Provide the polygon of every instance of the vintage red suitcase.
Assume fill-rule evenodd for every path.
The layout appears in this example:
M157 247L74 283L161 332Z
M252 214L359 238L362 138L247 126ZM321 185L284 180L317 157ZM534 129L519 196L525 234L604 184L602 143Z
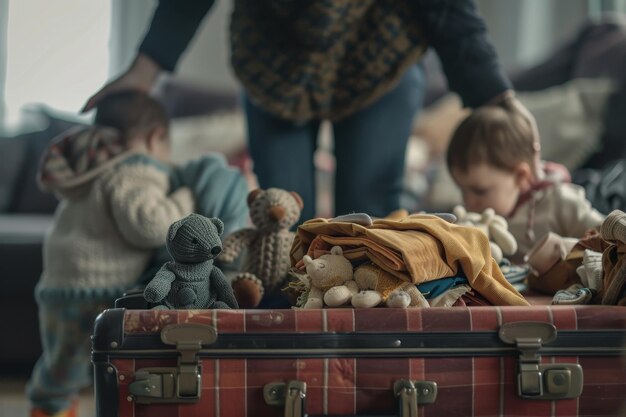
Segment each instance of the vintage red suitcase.
M626 394L626 307L535 306L531 307L494 307L407 309L243 310L107 310L96 320L93 344L97 417L256 416L355 415L446 416L623 416Z

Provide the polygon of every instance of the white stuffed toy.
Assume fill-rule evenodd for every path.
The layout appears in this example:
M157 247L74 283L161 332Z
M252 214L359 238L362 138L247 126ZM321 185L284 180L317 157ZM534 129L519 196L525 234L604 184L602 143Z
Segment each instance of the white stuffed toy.
M316 259L312 259L308 254L303 257L306 271L310 281L310 286L306 300L303 306L304 309L321 308L325 305L332 307L336 307L350 303L353 295L358 293L359 289L353 278L353 267L349 260L343 256L343 252L342 248L338 246L333 246L330 254L325 254Z
M456 224L460 225L477 227L486 234L490 242L492 256L499 264L502 260L504 255L510 256L515 254L517 250L517 243L515 238L508 230L508 224L505 218L496 214L494 210L490 208L485 209L482 214L474 212L467 212L463 206L458 205L453 209L453 213L457 218Z
M395 308L422 307L429 307L428 302L413 283L401 280L378 266L373 264L368 263L356 267L354 271L354 278L359 288L359 293L353 295L351 303L355 308L367 308L374 307L382 303L388 307Z

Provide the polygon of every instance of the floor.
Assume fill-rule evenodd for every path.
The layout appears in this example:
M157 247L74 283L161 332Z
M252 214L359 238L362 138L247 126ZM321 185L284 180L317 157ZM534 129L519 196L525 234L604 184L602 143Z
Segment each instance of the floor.
M24 394L24 386L27 380L15 377L11 378L6 378L0 377L0 417L29 417L29 406ZM86 390L80 397L78 417L95 417L95 410L93 394L91 390Z

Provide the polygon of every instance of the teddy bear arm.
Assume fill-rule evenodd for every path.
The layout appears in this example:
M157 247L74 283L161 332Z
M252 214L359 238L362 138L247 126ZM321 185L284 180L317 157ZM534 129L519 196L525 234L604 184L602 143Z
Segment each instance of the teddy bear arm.
M241 254L242 250L250 245L254 238L256 231L248 228L237 231L231 234L224 239L222 251L218 257L219 260L226 263L231 263Z
M324 303L330 307L337 307L347 303L350 301L354 294L348 286L344 284L332 287L325 292L323 297ZM358 287L357 290L358 293Z
M150 282L149 282L144 290L144 298L148 301L154 303L162 301L168 294L171 288L171 284L175 279L175 274L164 265L155 275Z
M239 307L234 295L232 288L222 271L218 267L213 267L210 276L211 290L215 292L216 296L216 300L222 301L228 306L235 309Z

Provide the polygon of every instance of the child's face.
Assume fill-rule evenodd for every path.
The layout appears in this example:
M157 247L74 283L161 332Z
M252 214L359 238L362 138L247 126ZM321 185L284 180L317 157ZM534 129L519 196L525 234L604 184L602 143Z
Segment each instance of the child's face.
M497 214L507 217L512 213L522 189L519 176L516 171L506 171L483 163L475 165L470 165L466 172L453 168L451 173L454 180L460 189L462 193L464 205L467 210L480 213L487 208L493 208Z

